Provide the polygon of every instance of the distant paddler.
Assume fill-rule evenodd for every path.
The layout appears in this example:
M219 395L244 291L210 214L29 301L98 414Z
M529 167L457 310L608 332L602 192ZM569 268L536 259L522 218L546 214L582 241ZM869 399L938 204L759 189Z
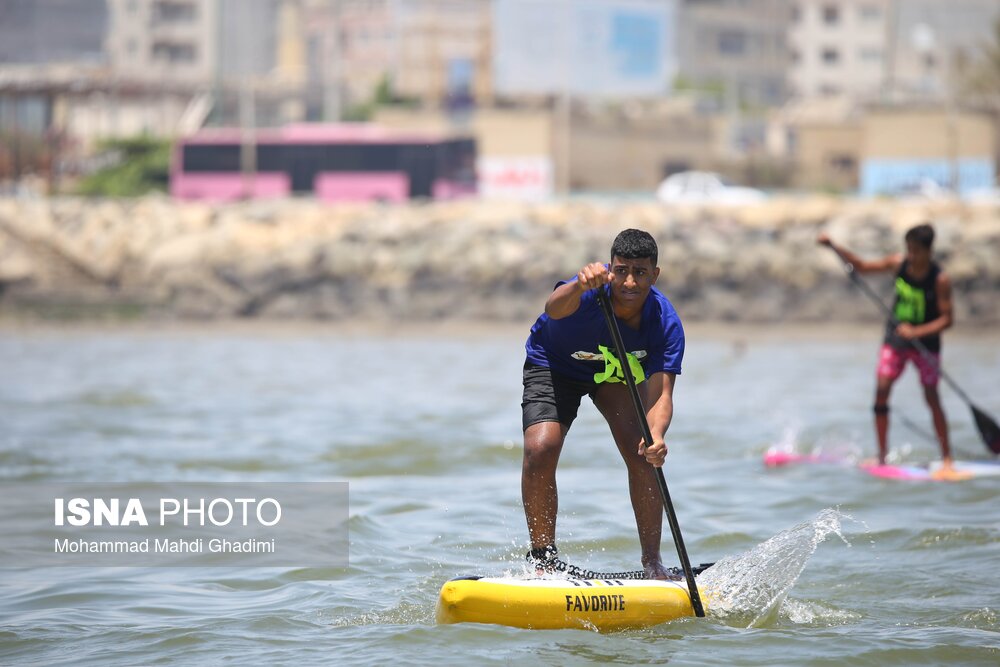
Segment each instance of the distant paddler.
M934 229L929 224L921 224L907 231L904 238L906 254L890 254L878 259L866 260L832 241L827 234L819 234L818 243L830 247L847 263L848 270L862 274L885 272L895 272L895 296L878 360L876 393L873 407L880 465L884 465L888 454L889 398L891 390L907 363L912 363L917 369L926 401L931 413L942 457L942 473L947 476L953 469L947 422L938 392L941 354L941 334L953 324L951 282L947 274L933 258Z
M642 567L647 578L671 578L659 554L663 511L658 490L656 468L663 465L667 452L665 435L673 417L672 395L676 376L680 373L686 341L680 319L670 301L653 286L659 276L657 244L649 233L631 228L620 233L611 245L610 264L595 262L584 265L574 278L559 282L545 304L545 312L538 317L527 340L523 379L522 421L524 437L522 495L531 544L527 560L540 571L559 569L555 536L557 508L556 467L568 432L578 412L582 397L589 396L609 425L614 440L627 468L630 494L639 535ZM596 291L605 289L620 327L627 359L618 359ZM629 391L623 381L625 372L632 374L638 387L653 442L646 442Z

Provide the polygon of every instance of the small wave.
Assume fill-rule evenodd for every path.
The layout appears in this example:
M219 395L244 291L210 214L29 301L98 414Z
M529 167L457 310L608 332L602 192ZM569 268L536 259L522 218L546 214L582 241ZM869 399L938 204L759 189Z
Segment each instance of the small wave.
M435 604L408 602L402 602L388 609L346 615L333 618L330 623L333 627L345 627L375 625L433 625L435 621Z
M845 517L837 509L827 509L820 512L813 520L804 522L778 534L743 554L724 558L698 578L700 586L704 591L710 613L714 616L742 623L747 621L747 627L756 627L777 621L783 600L799 577L809 559L819 545L832 533L851 546L841 533L841 519Z
M960 620L960 624L968 627L996 632L1000 632L1000 616L997 611L988 607L984 607L975 611L967 613L961 616Z
M132 390L118 390L116 391L88 391L73 397L72 401L86 406L95 407L119 408L148 407L156 405L157 401L153 398L140 392Z
M971 545L983 545L1000 543L1000 534L992 530L962 527L945 530L923 530L916 536L908 541L904 548L915 550L930 548L959 548Z
M187 459L176 464L177 469L183 471L192 470L196 471L217 470L226 472L253 473L275 472L291 470L295 467L291 463L272 459L236 458L220 458L216 459Z
M435 476L455 471L465 473L471 470L492 469L502 466L516 469L520 466L521 448L510 440L474 446L456 447L446 447L437 442L421 439L399 439L390 441L363 443L332 443L318 458L319 464L331 464L336 475L354 478L375 476L412 475Z
M699 547L706 551L718 551L738 545L744 545L749 542L753 542L753 537L747 533L739 532L726 532L709 536L702 539L699 543Z
M815 601L809 601L786 599L781 606L780 617L798 625L831 626L845 625L859 620L862 616L855 612L841 609Z

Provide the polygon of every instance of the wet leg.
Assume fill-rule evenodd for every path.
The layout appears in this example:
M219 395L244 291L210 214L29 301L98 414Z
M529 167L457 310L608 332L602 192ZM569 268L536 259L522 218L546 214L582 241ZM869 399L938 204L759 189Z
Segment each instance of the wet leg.
M881 376L877 377L877 384L874 408L875 416L875 426L878 448L878 456L880 465L885 465L888 452L888 440L889 418L888 400L895 378Z
M524 509L532 548L539 549L555 544L555 532L558 501L556 482L556 468L568 427L557 422L542 422L531 425L524 433L524 449L521 486Z
M931 412L935 430L938 438L943 462L948 466L952 461L949 438L948 427L946 418L936 385L924 385L924 395Z

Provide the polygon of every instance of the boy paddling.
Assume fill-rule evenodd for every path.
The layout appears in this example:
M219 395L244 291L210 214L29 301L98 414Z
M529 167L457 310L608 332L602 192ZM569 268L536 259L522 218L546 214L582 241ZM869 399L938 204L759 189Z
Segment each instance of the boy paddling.
M938 392L941 342L941 333L953 324L950 278L933 258L934 229L929 225L923 224L910 229L905 235L906 253L889 255L873 260L864 260L852 252L836 244L824 233L816 241L833 249L859 273L896 272L895 299L892 309L894 317L887 322L885 336L878 361L876 395L873 407L880 464L885 465L888 451L889 397L892 387L909 361L917 368L927 404L930 410L942 455L941 476L954 474L946 419ZM915 339L922 344L922 351L914 344Z
M619 234L612 245L610 265L594 262L583 267L575 278L558 284L548 299L527 340L523 379L522 422L524 434L524 454L522 470L522 496L531 542L528 560L540 570L553 569L558 562L554 536L558 503L555 472L564 441L578 411L583 396L589 396L607 422L628 471L630 495L639 534L644 572L648 578L667 578L671 576L662 563L660 549L663 510L653 466L662 466L668 450L663 439L673 416L672 393L676 376L680 373L685 341L681 322L669 300L653 286L659 274L657 245L650 234L631 228ZM620 327L628 359L616 359L612 339L595 293L599 289L607 291ZM654 442L645 443L622 373L633 372Z

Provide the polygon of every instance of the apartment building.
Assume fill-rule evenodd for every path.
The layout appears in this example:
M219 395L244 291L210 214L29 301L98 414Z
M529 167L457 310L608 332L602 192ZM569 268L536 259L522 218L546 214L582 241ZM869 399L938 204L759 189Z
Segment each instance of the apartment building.
M217 57L218 3L198 0L108 0L110 21L106 44L109 63L116 76L123 79L147 79L154 76L165 84L180 85L195 85L211 81L216 71Z
M973 57L981 56L981 46L995 41L996 25L1000 18L1000 0L895 0L890 18L892 24L890 35L893 46L893 57L887 61L886 86L896 99L945 99L954 95L962 63Z
M313 117L331 119L340 118L345 110L371 102L380 83L393 71L397 61L396 34L398 27L394 10L396 3L391 0L307 0L305 7L305 38L307 46L307 78L313 91L321 91L318 99L313 100Z
M362 104L370 100L381 82L387 78L395 96L415 99L432 107L454 103L456 96L463 96L482 104L492 99L490 38L492 21L492 0L332 0L328 3L314 2L311 10L317 16L327 18L307 22L311 43L312 63L324 62L326 68L335 67L340 89L347 104ZM330 75L313 75L316 80Z
M107 27L107 12L105 0L0 0L0 64L101 63L104 57L103 42Z
M731 104L769 106L781 104L786 97L786 73L788 62L787 32L792 14L792 0L682 0L679 8L677 37L679 80L697 87L720 87Z
M447 105L465 93L479 106L495 102L494 73L497 58L494 19L497 0L313 0L315 18L307 21L314 81L330 75L315 73L321 67L334 68L345 103L358 104L369 100L382 78L389 77L395 95L415 98L431 106ZM755 107L780 105L788 96L787 72L789 64L788 32L793 13L794 0L663 0L670 8L672 38L665 56L676 69L676 81L685 85L722 92L730 104ZM620 3L624 10L638 3L626 1ZM553 34L552 48L559 44ZM531 11L530 2L522 11Z
M793 5L788 39L790 52L789 82L793 93L799 97L834 96L870 97L878 94L885 82L889 0L798 0Z
M845 95L863 101L938 98L946 98L953 90L959 63L973 54L979 44L991 40L994 23L1000 18L1000 2L994 0L797 0L793 4L789 40L790 54L789 83L794 94L801 97Z

